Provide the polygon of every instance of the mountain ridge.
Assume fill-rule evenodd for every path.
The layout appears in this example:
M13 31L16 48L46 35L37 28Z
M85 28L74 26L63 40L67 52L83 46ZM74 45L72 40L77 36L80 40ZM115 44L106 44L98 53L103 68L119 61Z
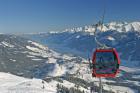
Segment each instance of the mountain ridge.
M111 30L114 30L120 32L136 31L140 32L140 22L139 21L129 22L130 23L126 22L114 22L116 21L108 23L103 24L102 30L103 32ZM95 31L95 26L93 25L86 25L88 26L81 27L69 28L64 30L63 32L68 32L66 31L71 32L83 32L94 33ZM96 28L99 30L101 30L101 27Z

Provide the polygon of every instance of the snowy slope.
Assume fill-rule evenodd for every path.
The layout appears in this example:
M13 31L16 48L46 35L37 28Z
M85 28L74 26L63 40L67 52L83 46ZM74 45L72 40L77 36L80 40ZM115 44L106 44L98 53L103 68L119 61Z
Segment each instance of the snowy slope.
M22 38L18 36L12 35L7 35L4 34L0 35L0 71L3 72L8 72L17 75L30 78L34 77L39 78L43 78L47 76L60 76L70 72L71 73L73 74L79 67L77 69L77 65L80 65L78 64L84 61L84 59L83 58L72 55L68 55L59 53L54 51L55 50L50 49L46 46L38 43L34 41L32 41L28 39Z
M21 77L16 76L11 74L0 72L0 84L1 82L0 87L0 93L45 93L43 92L50 93L55 93L56 91L56 82L46 83L46 82L43 84L42 82L42 80L40 79L29 79ZM45 89L44 87L44 89L43 90L43 86L44 85Z
M68 88L69 89L73 87L76 88L74 83L72 83L66 80L63 80L63 83L55 80L53 80L49 82L45 82L44 80L38 79L29 79L17 76L7 73L0 72L0 84L1 82L0 89L0 93L56 93L57 89L57 85L58 83ZM104 89L109 91L111 90L116 93L126 93L124 92L131 93L138 93L137 90L134 90L130 88L121 86L112 86L105 84L104 85ZM81 85L79 88L79 90L85 91L86 93L90 93L90 90L82 87Z

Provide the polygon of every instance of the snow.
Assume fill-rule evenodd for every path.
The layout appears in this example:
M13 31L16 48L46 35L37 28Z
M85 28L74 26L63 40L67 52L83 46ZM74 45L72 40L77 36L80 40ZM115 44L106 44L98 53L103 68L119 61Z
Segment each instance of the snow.
M139 81L135 81L125 80L131 84L133 84L137 86L140 86L140 82Z
M113 41L116 39L110 36L106 37L109 39L107 40Z
M75 87L75 84L65 80L63 80L63 83L62 83L55 81L54 80L48 83L49 82L46 82L43 84L41 79L37 79L33 78L34 79L29 79L17 76L7 73L0 72L0 91L1 89L0 93L56 93L56 86L58 83L68 88ZM111 90L115 92L116 93L123 93L127 92L128 93L138 93L137 91L127 87L121 86L107 85L104 83L103 86L104 89L107 90ZM53 73L57 74L57 77L60 73L60 75L65 72L61 72L64 71L65 71L63 66L63 70L62 71L58 65L57 63L56 66L56 70L59 70L56 72L57 71L52 71L52 75ZM97 84L95 83L97 86L98 84L98 80L99 82L98 78L93 78L90 76L91 79L89 81L94 80L92 81L97 82ZM79 88L80 90L84 90L85 92L90 93L90 91L89 90L84 88L80 86ZM137 84L138 86L139 82L136 82L128 81L128 82ZM83 79L88 80L89 74L85 75L84 76L88 77ZM107 82L109 81L105 79L102 79L103 82ZM44 84L44 88L43 90L43 86Z
M135 31L140 31L140 22L133 22L131 23Z
M140 22L138 21L134 22L136 21L132 22L128 22L130 23L126 22L112 22L103 24L102 31L104 32L108 31L113 30L117 31L121 33L122 32L136 31L140 32ZM95 30L95 26L91 25L87 25L83 27L80 27L68 28L63 31L60 32L56 31L50 31L50 34L55 33L55 34L60 33L67 32L71 33L80 32L85 32L91 34L89 35L94 35ZM101 30L101 26L97 28L100 32Z
M45 49L43 50L48 49L47 47L35 42L29 40L28 42L36 46L41 49Z
M54 31L50 31L51 34L55 34L59 32ZM39 33L42 34L43 34L43 33ZM47 32L43 32L45 33Z
M57 59L53 58L49 58L47 62L48 63L56 63L57 61Z
M113 30L115 30L119 32L123 32L136 31L140 32L140 22L139 21L137 22L128 22L130 23L124 22L112 22L105 24L103 24L102 30L103 32ZM79 32L84 32L82 31L90 33L92 36L95 31L95 26L89 25L87 25L82 28L82 27L69 28L64 31L65 32L72 32L70 33ZM101 27L96 28L101 31Z
M59 64L55 64L55 66L54 70L49 73L48 75L51 76L62 76L64 73L65 75L66 69L67 68L63 66L59 66Z
M15 46L7 42L4 41L0 43L4 45L4 47L8 47L13 48Z
M77 35L76 37L77 39L80 38L80 35Z
M65 54L61 57L64 59L70 60L74 58L76 58L69 55L65 55Z
M47 50L43 49L40 49L36 47L27 46L25 47L33 52L29 52L28 51L29 55L34 56L40 56L45 58L51 56L51 53L47 53Z
M34 58L36 56L28 55L27 56L27 57L32 58Z
M44 85L45 88L44 89L42 88L43 86L42 80L40 79L29 79L21 77L20 77L7 73L0 72L0 84L1 82L0 87L0 93L56 93L56 86L57 82L53 82L55 81L49 83L45 82Z
M50 81L48 84L48 82L44 82L44 84L41 82L44 80L38 79L29 79L22 77L16 76L9 73L6 73L0 72L0 93L56 93L56 88L57 90L56 86L58 83L68 88L74 87L76 85L73 83L69 82L65 80L63 80L63 83L58 82L53 80L54 81ZM80 90L84 90L86 91L88 90L82 87L79 87ZM44 85L44 90L43 88Z
M41 59L36 58L31 60L38 61L43 60Z
M32 51L37 52L41 50L35 47L27 46L26 47L26 48Z
M104 85L104 89L107 90L111 90L116 93L138 93L138 91L132 89L127 87L121 86L114 86L110 85L112 86L108 85Z
M49 58L53 57L54 59L54 57L58 58L61 57L60 54L50 49L47 48L49 47L46 47L40 44L33 42L31 43L35 45L34 47L32 46L27 45L26 48L32 51L27 52L30 54L26 57L40 56L45 58ZM28 40L28 42L29 42L29 41ZM30 42L31 42L31 41L30 40ZM35 46L36 46L36 47L35 48Z
M16 60L12 59L10 59L11 61L16 62Z
M134 73L135 72L140 72L140 68L138 68L132 67L134 68L130 67L132 68L124 66L120 66L120 69L125 71L128 72Z

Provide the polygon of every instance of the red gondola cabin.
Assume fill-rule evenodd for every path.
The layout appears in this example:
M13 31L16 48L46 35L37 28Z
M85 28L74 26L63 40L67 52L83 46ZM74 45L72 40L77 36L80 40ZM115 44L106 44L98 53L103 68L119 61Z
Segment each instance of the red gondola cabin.
M93 55L92 61L93 67L93 71L92 76L95 77L115 77L116 75L119 71L120 59L116 50L117 49L111 48L113 49L96 49Z

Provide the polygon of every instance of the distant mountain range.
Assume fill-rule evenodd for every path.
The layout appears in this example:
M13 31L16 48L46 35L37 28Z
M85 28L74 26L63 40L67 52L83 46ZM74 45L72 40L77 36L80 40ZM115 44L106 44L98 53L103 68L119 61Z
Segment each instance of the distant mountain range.
M103 29L104 30L100 31L100 27L98 28L97 39L101 42L111 47L113 47L117 49L121 58L123 64L129 66L140 66L140 57L139 53L140 49L140 22L129 22L131 23L123 22L110 22L112 23L105 24L103 25ZM43 44L46 44L51 48L55 50L60 52L71 53L79 55L87 58L88 53L90 53L92 55L93 50L96 48L96 44L94 38L94 33L95 29L94 25L88 25L90 26L71 28L73 29L67 29L64 31L58 32L42 33L26 35L25 36L31 39L39 42Z
M102 32L103 30L103 32L112 30L113 31L114 30L119 32L123 32L136 31L140 32L140 22L128 22L130 23L126 22L112 22L104 24L103 25ZM69 28L64 31L65 33L65 31L68 32L66 31L71 32L86 32L93 33L95 30L95 25L89 25L87 26L81 27ZM98 27L98 30L101 30L101 27Z

